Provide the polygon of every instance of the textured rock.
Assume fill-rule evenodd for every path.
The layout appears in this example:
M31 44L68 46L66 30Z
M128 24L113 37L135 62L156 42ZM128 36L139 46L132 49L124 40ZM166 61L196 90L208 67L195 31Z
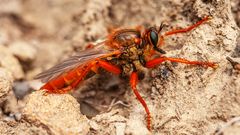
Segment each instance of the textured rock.
M15 80L16 79L22 79L24 75L22 68L19 62L12 54L9 50L9 49L3 46L0 46L0 63L1 67L3 67L9 70L12 74Z
M41 127L33 126L31 124L24 122L26 123L22 122L19 122L19 123L15 121L5 122L7 121L0 121L0 134L3 135L10 135L8 134L17 135L45 135L49 133Z
M100 115L98 115L92 119L92 121L90 123L92 129L96 130L96 134L120 134L120 135L126 132L126 118L125 118L117 113L120 113L119 110L114 110ZM107 127L107 131L106 129Z
M53 134L73 134L71 135L85 134L89 131L89 127L87 118L85 116L81 115L79 105L75 99L71 96L67 94L63 95L58 95L52 94L44 96L44 95L43 91L36 91L29 95L27 99L26 105L23 110L23 119L28 122L36 126L38 125L38 126L42 127L47 130L48 133Z
M0 68L0 103L2 103L5 99L6 101L6 98L8 94L12 89L12 86L13 78L10 72L3 68Z
M34 60L36 58L37 52L35 48L31 45L23 41L15 41L17 42L13 42L9 47L10 52L20 59L21 61L28 62Z

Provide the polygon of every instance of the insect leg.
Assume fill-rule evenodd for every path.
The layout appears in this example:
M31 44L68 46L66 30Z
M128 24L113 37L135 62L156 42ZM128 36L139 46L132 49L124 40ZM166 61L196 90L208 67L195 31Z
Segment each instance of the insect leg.
M113 65L108 62L102 60L98 60L97 62L97 66L98 65L104 69L108 71L117 75L119 75L121 73L121 69L118 67L114 65Z
M130 84L133 91L135 95L140 102L144 108L146 113L147 113L147 127L150 131L151 129L151 115L149 110L145 101L141 96L138 91L136 87L138 81L138 77L137 72L132 72L131 76L130 77Z
M202 24L212 18L208 16L206 17L194 24L186 28L180 29L169 31L164 34L164 36L167 36L180 33L184 33L188 32Z
M87 66L83 68L85 69L82 69L79 73L79 75L75 81L70 85L72 88L76 88L81 81L83 81L86 76L94 65L95 64L90 63L92 64L85 65Z
M73 89L72 86L67 86L67 87L60 89L54 89L50 90L44 89L46 93L43 95L52 94L64 94L68 92Z
M159 46L163 45L164 43L164 37L171 35L177 34L180 33L185 33L190 31L202 24L207 21L211 19L212 18L208 16L206 17L194 24L186 28L173 30L169 31L165 33L161 36L160 37Z
M85 77L91 69L95 66L99 66L110 72L111 72L115 74L120 74L121 72L121 70L116 66L104 61L101 60L97 60L93 62L92 63L87 65L81 73L79 77L78 75L78 79L74 81L71 85L72 88L76 88L78 85Z
M168 61L182 63L196 65L204 66L213 68L217 68L218 65L214 62L200 61L192 61L180 58L176 58L164 57L160 57L155 59L154 59L147 62L146 61L146 65L144 65L148 68L152 68L160 64L165 61Z

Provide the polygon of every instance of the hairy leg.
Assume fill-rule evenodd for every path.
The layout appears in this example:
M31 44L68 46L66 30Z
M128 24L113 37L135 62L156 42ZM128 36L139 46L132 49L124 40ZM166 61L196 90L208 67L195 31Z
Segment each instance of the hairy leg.
M169 31L165 33L161 36L160 37L159 46L162 46L164 43L164 37L180 33L186 33L190 31L204 23L211 19L212 18L208 16L206 17L194 24L186 28L181 29L177 29Z
M162 57L158 57L160 58L156 58L145 63L147 64L145 66L148 68L152 68L160 64L165 61L168 61L182 63L187 64L198 65L206 67L217 68L218 65L214 62L198 61L191 61L186 59L178 58Z
M135 95L140 102L144 108L146 113L147 113L147 127L151 132L151 117L150 112L145 101L141 96L138 91L136 87L138 81L138 77L137 72L132 72L131 76L130 77L130 84L133 91Z

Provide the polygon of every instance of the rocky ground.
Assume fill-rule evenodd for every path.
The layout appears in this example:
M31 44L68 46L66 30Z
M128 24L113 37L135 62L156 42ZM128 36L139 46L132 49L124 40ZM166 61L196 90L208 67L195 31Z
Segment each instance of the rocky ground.
M0 134L24 134L28 135L43 134L59 135L70 134L87 134L91 135L104 134L114 134L118 135L129 134L137 135L152 134L218 134L237 135L240 131L240 64L240 40L239 36L240 18L240 0L139 0L135 1L121 0L94 0L90 1L82 0L0 0L0 7ZM34 76L73 54L84 48L88 42L93 42L107 35L110 28L133 27L141 25L150 26L158 25L163 21L167 26L164 31L170 30L174 28L183 28L196 22L207 15L213 16L211 20L191 32L166 38L163 49L167 51L166 56L185 58L191 60L213 61L219 64L218 69L205 68L167 62L154 69L147 71L144 80L139 83L139 91L146 101L152 114L153 125L151 133L146 128L144 109L136 99L129 86L128 80L122 80L107 73L94 76L81 85L78 90L74 91L69 94L59 95L52 94L44 96L43 91L38 90L42 83L38 80L33 80Z

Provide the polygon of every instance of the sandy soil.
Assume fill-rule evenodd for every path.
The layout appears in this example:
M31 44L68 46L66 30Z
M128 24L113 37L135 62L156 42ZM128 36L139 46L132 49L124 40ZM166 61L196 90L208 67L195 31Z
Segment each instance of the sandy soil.
M240 133L240 70L239 65L232 65L225 57L229 57L236 62L240 62L240 40L239 36L240 18L240 0L140 0L134 1L124 0L120 1L116 0L94 0L90 1L82 0L0 0L0 7L0 127L0 134L29 134L33 135L38 134L62 135L67 134L81 134L96 135L114 134L118 135L129 134L137 135L154 134L164 135L181 134L219 134L236 135ZM109 29L122 27L151 26L158 25L163 21L167 26L164 31L170 30L174 28L183 28L196 22L207 15L213 16L211 20L191 32L166 38L165 45L163 49L167 51L166 56L185 58L191 60L213 61L219 64L218 69L205 68L167 62L154 69L146 71L145 78L138 85L139 91L146 101L152 114L152 132L148 131L146 127L144 109L136 99L129 86L128 80L121 79L105 72L89 79L76 90L69 94L44 96L42 91L38 91L42 82L33 79L35 75L54 65L58 62L83 49L88 43L107 36Z

